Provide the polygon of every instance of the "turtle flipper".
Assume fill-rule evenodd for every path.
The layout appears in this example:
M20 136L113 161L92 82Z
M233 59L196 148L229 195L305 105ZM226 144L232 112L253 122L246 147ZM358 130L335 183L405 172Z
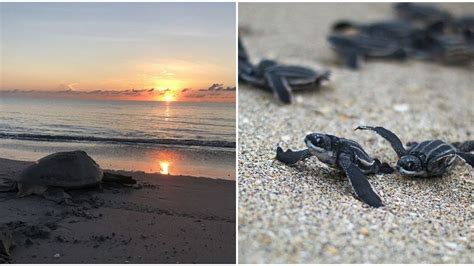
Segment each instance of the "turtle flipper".
M104 172L103 179L101 179L105 182L112 182L124 184L136 184L136 180L134 180L132 176L129 176L112 173L108 172Z
M388 141L389 141L392 147L397 154L399 158L403 155L407 153L402 143L398 137L392 132L382 127L361 126L360 126L355 129L356 130L370 130L374 131Z
M11 254L10 250L13 245L13 236L11 232L7 230L1 230L0 233L0 263L5 264L10 262L11 260Z
M275 96L284 103L288 104L292 102L293 98L292 94L292 90L288 81L284 76L280 75L277 71L273 70L268 70L264 75L269 87L271 88Z
M457 152L459 153L455 153L460 157L467 163L473 167L474 167L474 154L473 154L466 152Z
M4 178L0 179L0 192L8 192L15 191L16 189L16 182L10 179L9 179Z
M23 197L34 194L39 195L43 195L44 193L48 188L44 186L31 184L27 183L21 183L21 182L17 184L18 191L17 196L18 197Z
M250 62L248 54L243 44L239 37L238 42L238 66L239 76L242 74L251 74L254 70L254 68Z
M358 53L354 52L346 52L348 53L344 53L343 55L345 62L346 67L348 67L355 70L359 68L361 64L362 58Z
M286 150L288 151L283 151L282 147L277 147L277 154L276 159L279 161L289 165L294 164L311 156L312 156L308 149L297 151L293 151L290 149Z
M385 174L389 174L394 172L395 171L394 168L391 167L388 163L384 162L380 164L379 171L376 173Z
M43 194L43 196L45 199L53 201L59 204L59 203L63 203L70 204L71 202L72 197L68 194L61 188L48 187L46 190Z
M378 174L389 174L394 172L394 170L388 163L384 162L379 162L381 161L377 159L373 159L375 160L375 164L371 167L374 168L374 169L373 173Z
M469 140L471 141L460 142L452 143L452 145L459 149L462 152L470 152L474 151L474 140Z
M373 189L367 178L352 160L350 155L344 153L339 156L338 164L344 171L350 182L358 198L373 207L379 207L384 206L381 199Z
M382 163L379 159L375 158L374 157L374 162L373 164L369 166L358 164L357 167L365 174L386 174L393 173L394 171L394 169L387 163Z

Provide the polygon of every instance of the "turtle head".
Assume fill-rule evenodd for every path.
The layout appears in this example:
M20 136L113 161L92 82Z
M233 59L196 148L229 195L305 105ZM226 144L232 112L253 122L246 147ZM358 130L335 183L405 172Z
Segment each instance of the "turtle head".
M317 154L326 153L332 151L332 141L330 136L326 134L318 133L311 133L313 134L308 134L305 138L305 142L311 153L317 155Z
M278 63L274 62L276 61L270 60L265 59L263 60L258 64L257 68L263 72L264 71L268 68L276 65Z
M358 26L357 24L350 21L344 20L340 21L339 21L334 24L333 23L332 29L334 32L346 34L354 34L358 33Z
M402 175L411 176L424 176L427 172L424 170L422 162L420 158L414 155L403 155L398 161L396 166L398 170Z

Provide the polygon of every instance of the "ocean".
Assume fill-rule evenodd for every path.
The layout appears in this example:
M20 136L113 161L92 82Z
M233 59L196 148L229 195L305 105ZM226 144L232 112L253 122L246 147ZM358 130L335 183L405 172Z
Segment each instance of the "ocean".
M52 152L79 149L85 150L105 169L157 172L175 175L186 175L228 179L235 179L235 104L231 103L160 102L130 101L20 98L0 96L0 157L18 160L36 160Z

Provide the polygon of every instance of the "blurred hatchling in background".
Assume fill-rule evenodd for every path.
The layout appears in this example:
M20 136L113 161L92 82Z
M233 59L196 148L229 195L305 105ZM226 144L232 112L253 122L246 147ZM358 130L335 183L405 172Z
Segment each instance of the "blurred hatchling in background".
M273 92L276 98L282 102L288 104L293 102L293 91L299 90L312 87L313 88L318 87L324 80L329 80L330 72L326 70L318 71L308 68L300 66L284 65L272 60L262 59L257 65L253 65L250 60L247 52L240 39L238 40L238 68L239 80L242 80L262 89Z
M332 28L332 32L328 37L329 44L343 59L347 67L357 69L363 59L371 58L402 59L412 58L435 61L450 64L471 64L474 59L474 15L456 18L446 11L433 5L412 3L398 3L393 6L398 18L394 20L380 21L365 24L342 20L335 23Z

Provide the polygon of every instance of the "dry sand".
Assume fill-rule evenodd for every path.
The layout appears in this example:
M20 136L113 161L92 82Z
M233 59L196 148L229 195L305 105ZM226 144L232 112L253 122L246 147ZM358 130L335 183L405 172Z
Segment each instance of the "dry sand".
M122 187L106 186L102 189L93 189L70 191L77 206L60 205L37 196L15 198L15 193L0 193L0 233L12 234L15 244L11 251L11 263L199 263L235 263L235 182L231 181L181 176L173 176L135 172L118 172L132 176L139 182L132 187ZM0 178L12 177L30 163L0 159Z
M239 84L239 263L285 262L306 263L474 263L473 241L474 181L472 168L464 163L442 178L415 179L393 174L369 177L370 182L381 194L386 206L378 209L369 208L353 196L349 183L344 176L312 158L291 168L275 160L275 148L278 143L285 148L304 148L303 137L309 132L324 132L353 139L362 144L370 154L393 165L396 161L396 155L387 143L372 132L353 132L357 125L382 125L396 132L404 142L438 138L450 141L473 139L474 121L474 67L464 68L410 60L404 62L370 61L357 72L341 67L325 41L331 23L338 19L348 19L366 22L394 17L389 4L252 4L239 4L239 24L244 42L254 63L264 57L313 67L324 66L332 70L332 79L328 86L297 94L297 103L289 106L278 104L271 94L242 83ZM474 4L443 5L457 14L474 13Z

